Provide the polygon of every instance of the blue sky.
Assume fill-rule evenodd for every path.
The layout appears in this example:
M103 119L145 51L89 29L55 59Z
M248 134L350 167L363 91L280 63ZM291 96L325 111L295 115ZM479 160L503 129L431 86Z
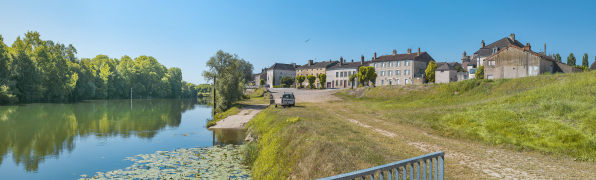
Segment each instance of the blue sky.
M584 53L588 53L591 65L596 54L596 1L494 1L490 0L474 1L336 1L121 1L19 1L1 0L0 5L0 32L6 44L11 45L19 34L23 36L28 30L40 32L42 39L74 45L80 58L92 58L99 54L104 54L117 59L125 55L133 57L144 55L152 56L167 67L181 67L183 74L183 79L194 84L206 83L200 73L206 69L205 62L219 50L237 54L254 65L256 73L276 62L304 64L310 59L324 60L344 58L358 60L362 54L369 60L375 51L379 55L390 54L394 48L401 54L411 47L415 50L419 47L430 54L437 61L460 61L463 50L470 54L479 49L481 40L488 44L514 33L518 41L531 44L534 51L540 51L547 43L547 53L561 53L564 62L569 53L574 53L580 65Z

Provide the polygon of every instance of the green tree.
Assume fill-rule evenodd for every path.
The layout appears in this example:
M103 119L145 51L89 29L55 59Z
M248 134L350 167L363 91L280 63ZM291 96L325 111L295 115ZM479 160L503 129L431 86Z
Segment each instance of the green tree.
M265 80L264 79L260 79L260 84L261 86L265 85Z
M375 68L372 66L368 66L367 69L367 75L366 75L368 80L372 82L373 87L377 86L376 85L376 81L377 75Z
M327 75L323 73L324 74L319 74L318 76L319 82L321 86L322 90L323 89L327 88L325 87Z
M475 78L478 79L484 79L484 66L479 66L475 73Z
M351 89L353 89L355 82L358 77L358 76L357 74L353 74L349 76L349 80L351 83Z
M430 61L430 62L427 67L425 71L426 78L429 83L432 82L434 83L435 81L435 69L438 67L434 61Z
M171 67L173 68L168 69L167 78L169 82L169 86L171 93L171 97L174 98L178 98L182 96L182 87L186 85L182 83L182 73L181 69L176 67ZM187 88L189 91L191 90ZM190 86L185 86L188 87Z
M562 61L562 59L560 55L560 54L557 53L555 56L556 60L560 62Z
M287 77L283 77L281 80L281 84L282 83L288 86L293 85L295 81L294 78L293 78L289 76L285 76Z
M208 69L210 70L203 71L202 75L206 81L215 81L213 87L216 91L216 109L221 111L226 110L236 101L241 99L243 95L243 86L245 83L245 78L241 70L242 62L237 54L231 54L220 50L206 62Z
M298 84L297 87L298 88L300 88L301 87L303 82L305 81L306 77L302 75L298 75L300 76L296 76L296 80Z
M359 69L357 76L358 76L358 81L359 81L361 85L368 85L368 82L369 78L367 77L368 73L368 69L369 70L367 66L361 66Z
M570 53L570 54L567 58L567 65L574 66L576 65L576 59L573 54L574 53Z
M311 89L313 89L313 86L315 82L316 78L316 77L312 75L307 75L309 76L306 76L307 81L308 80L310 90Z
M582 64L583 67L589 67L589 65L588 58L589 58L587 53L585 53L582 59L583 59Z

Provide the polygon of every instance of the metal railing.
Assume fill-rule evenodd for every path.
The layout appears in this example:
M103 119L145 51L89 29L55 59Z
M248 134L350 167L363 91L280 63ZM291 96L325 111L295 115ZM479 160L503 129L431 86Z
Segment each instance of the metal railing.
M398 180L401 174L402 179L405 180L409 178L410 180L417 179L434 179L443 180L444 176L444 157L445 153L441 151L400 161L395 162L383 165L361 170L343 174L320 179L318 180L340 180L365 179L365 177L370 176L370 180L378 179L383 180L385 176L389 179L393 179ZM416 169L416 174L414 173L414 169ZM378 177L374 177L378 174Z

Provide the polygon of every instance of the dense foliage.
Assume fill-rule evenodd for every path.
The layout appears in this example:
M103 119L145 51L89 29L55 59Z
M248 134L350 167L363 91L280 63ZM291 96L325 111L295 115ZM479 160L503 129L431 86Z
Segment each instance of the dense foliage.
M214 81L214 87L216 91L216 104L215 108L219 111L224 111L231 107L235 101L243 99L245 85L254 78L252 75L253 65L241 58L239 58L237 54L232 54L219 50L216 54L209 59L206 64L209 70L201 72L206 81Z
M287 77L283 77L281 80L281 84L282 83L289 86L294 84L295 80L295 79L289 76L285 76Z
M300 76L296 76L296 80L298 84L297 87L298 88L300 88L301 87L303 82L305 81L306 77L302 75L298 75Z
M576 65L576 58L575 58L573 53L569 53L571 54L567 57L567 65L573 66Z
M119 59L111 58L106 55L97 55L94 59L76 57L77 49L71 44L67 46L50 40L41 40L39 32L27 32L24 38L18 37L10 47L5 45L0 35L0 104L6 104L20 102L36 102L69 101L89 99L107 99L130 98L132 89L134 98L170 98L191 97L196 92L195 85L182 81L182 73L180 69L175 67L169 69L150 56L141 56L133 59L128 56L124 56Z
M478 79L484 79L484 66L479 66L475 73L475 78Z
M432 82L434 83L435 81L435 70L437 67L436 63L434 61L430 61L430 62L427 67L425 71L425 75L427 80L429 83Z
M323 73L324 74L319 74L318 76L319 82L321 86L322 89L323 87L323 89L327 87L325 87L327 75Z
M589 66L588 58L589 58L587 53L585 53L582 60L584 61L582 61L582 65L584 68L588 68Z
M310 88L312 89L316 79L316 77L312 75L309 75L305 78L308 80L309 88Z

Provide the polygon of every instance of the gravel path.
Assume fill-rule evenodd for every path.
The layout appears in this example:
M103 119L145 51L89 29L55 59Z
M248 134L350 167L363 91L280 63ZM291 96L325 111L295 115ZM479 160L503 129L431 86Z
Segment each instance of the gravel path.
M340 99L333 95L335 93L340 90L336 89L324 89L322 90L318 89L304 90L306 89L284 88L269 88L269 90L273 96L275 100L276 104L281 104L281 100L280 98L283 94L285 92L292 92L294 95L296 99L296 103L311 102L322 102L334 100L340 100Z
M241 112L235 115L231 115L217 122L218 123L214 126L208 128L210 129L214 129L233 128L244 128L246 125L255 115L268 106L268 104L263 104L261 105L248 105L241 108Z

